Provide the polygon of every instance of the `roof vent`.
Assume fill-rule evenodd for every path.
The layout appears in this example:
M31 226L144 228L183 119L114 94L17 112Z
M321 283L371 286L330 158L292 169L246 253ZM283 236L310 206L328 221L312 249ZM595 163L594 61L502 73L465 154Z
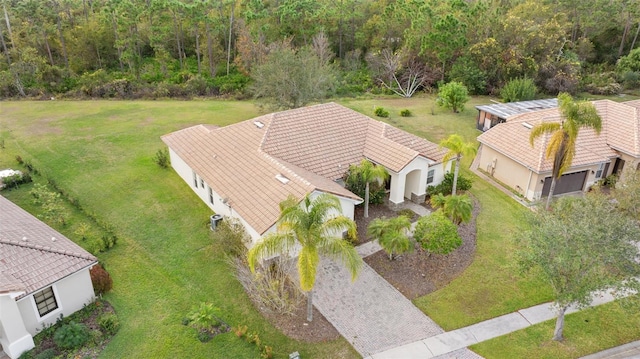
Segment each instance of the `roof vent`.
M51 237L51 241L54 242L56 241L56 238L55 237Z
M27 241L27 237L22 237L22 241Z
M533 127L533 125L531 125L531 124L527 122L523 122L522 124L525 128L530 129L534 128Z
M275 177L277 180L284 184L287 184L290 180L286 177L281 174L277 174Z
M262 129L264 127L264 123L263 123L259 121L255 121L253 122L255 126L259 129Z

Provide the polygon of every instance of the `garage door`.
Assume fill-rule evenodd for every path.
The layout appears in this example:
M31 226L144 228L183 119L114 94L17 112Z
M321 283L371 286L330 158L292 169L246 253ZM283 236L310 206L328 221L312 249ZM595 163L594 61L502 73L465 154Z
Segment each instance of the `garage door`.
M556 184L556 187L554 191L554 195L559 194L567 193L571 192L582 191L587 175L587 171L581 171L562 175ZM542 196L547 196L550 190L552 177L547 177L544 182L544 184L542 192Z

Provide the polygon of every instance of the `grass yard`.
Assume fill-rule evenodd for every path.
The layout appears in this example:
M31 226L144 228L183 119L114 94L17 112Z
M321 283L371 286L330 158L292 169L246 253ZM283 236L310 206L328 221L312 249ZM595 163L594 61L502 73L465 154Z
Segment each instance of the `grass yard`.
M588 309L566 316L564 335L565 339L562 343L551 340L555 324L555 320L548 321L519 331L472 346L472 350L487 358L498 359L534 358L545 359L561 359L578 358L596 352L637 340L640 336L640 314L637 309L623 308L619 303L615 302Z
M119 239L116 248L99 255L114 279L114 289L106 298L115 306L123 327L102 355L106 358L255 358L261 355L255 347L237 338L231 333L220 335L204 345L198 341L193 330L180 324L182 319L192 307L203 301L211 302L220 308L223 319L233 326L243 324L259 334L262 341L273 348L278 357L287 357L289 352L298 351L306 358L337 357L357 357L356 353L345 340L316 344L299 343L286 337L273 327L255 310L224 260L223 256L210 241L207 223L210 212L173 171L160 169L151 158L163 145L159 138L163 134L198 123L207 122L222 125L257 116L256 108L250 102L55 102L0 102L0 137L4 142L4 149L0 150L0 167L17 167L15 155L31 162L46 178L52 179L87 211L116 228ZM21 191L5 192L11 200L20 196ZM75 237L71 231L64 231L71 238Z
M254 358L260 356L256 348L230 333L218 336L205 345L198 341L193 330L180 324L182 319L192 307L203 301L211 302L220 308L223 319L233 326L243 324L258 333L265 344L273 347L277 357L287 357L289 352L300 351L302 358L348 358L359 356L345 340L314 344L301 343L287 338L265 320L253 307L225 261L220 249L211 241L208 225L210 211L172 170L163 170L154 163L153 156L163 146L159 136L198 123L225 125L259 115L252 102L218 101L152 101L148 102L86 101L0 102L0 168L18 168L15 158L18 154L42 173L38 180L50 179L81 204L85 211L116 228L119 239L115 248L98 256L114 278L114 290L107 296L118 312L123 327L103 354L104 359L125 357ZM522 227L526 209L484 181L476 178L471 193L479 200L482 210L478 218L477 252L474 261L464 273L445 288L415 300L416 304L447 331L551 300L550 288L532 275L522 278L514 264L516 245L511 239ZM487 97L473 98L460 115L436 107L433 94L410 99L391 97L335 100L340 103L375 118L374 108L380 106L390 111L390 117L382 120L436 142L454 132L473 142L480 132L475 129L475 105L490 103ZM638 328L622 335L628 324L621 324L620 329L612 330L625 316L612 304L568 317L567 329L568 345L582 348L567 355L592 352L639 338ZM505 337L515 342L502 342L503 337L472 348L488 358L510 355L515 345L526 347L522 354L556 357L546 332L553 326L545 323ZM34 210L26 188L1 193L29 209ZM61 231L73 239L75 224L84 220L81 213L75 213L73 218ZM407 108L414 114L410 117L401 117L399 112ZM587 326L573 325L572 321L587 323L584 318L590 318ZM465 158L462 167L468 168L471 158ZM464 175L474 176L464 169Z

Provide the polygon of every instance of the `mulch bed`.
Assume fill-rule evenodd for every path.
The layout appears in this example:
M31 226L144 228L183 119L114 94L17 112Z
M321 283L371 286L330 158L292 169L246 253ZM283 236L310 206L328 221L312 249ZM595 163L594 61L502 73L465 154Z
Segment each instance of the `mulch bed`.
M398 256L391 261L385 251L380 251L370 256L365 258L365 262L410 300L430 293L443 287L457 277L473 260L476 247L476 218L480 210L478 202L474 200L474 206L472 219L469 223L459 226L458 231L464 243L457 249L448 255L441 255L429 254L417 244L414 252Z

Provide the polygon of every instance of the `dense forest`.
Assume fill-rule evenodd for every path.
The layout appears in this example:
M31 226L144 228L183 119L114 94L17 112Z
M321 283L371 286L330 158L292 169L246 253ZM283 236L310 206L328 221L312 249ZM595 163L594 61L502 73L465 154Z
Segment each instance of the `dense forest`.
M530 78L541 92L554 95L560 91L611 94L638 87L640 79L640 0L238 0L0 0L2 5L0 27L0 98L64 96L94 98L151 98L226 95L237 96L267 96L284 89L300 92L309 91L326 95L348 96L368 92L394 92L406 97L423 90L429 91L445 81L463 82L472 94L496 94L511 79ZM287 106L292 107L306 103L308 99L304 94Z

